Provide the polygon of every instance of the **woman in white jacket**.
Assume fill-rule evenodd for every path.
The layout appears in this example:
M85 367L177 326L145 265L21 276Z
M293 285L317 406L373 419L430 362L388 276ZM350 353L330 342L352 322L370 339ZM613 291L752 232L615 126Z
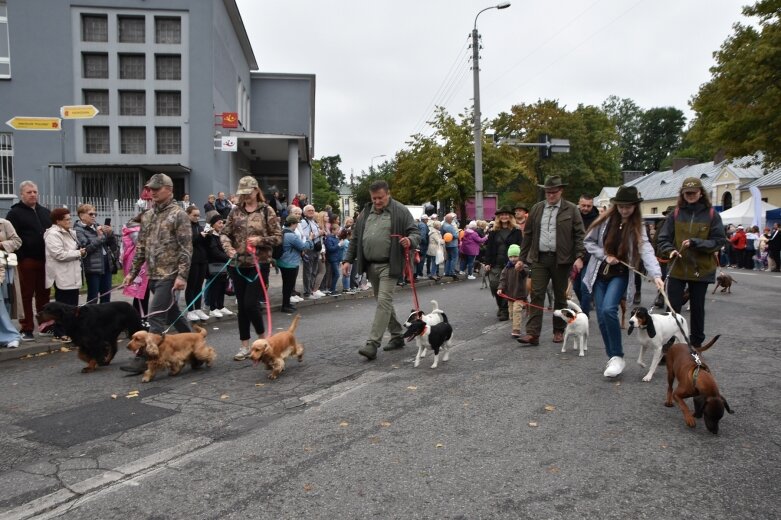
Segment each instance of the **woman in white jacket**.
M46 288L55 287L55 301L71 305L78 305L79 291L82 285L81 268L81 259L87 251L83 248L79 248L75 231L71 229L71 218L69 210L65 208L57 208L51 211L51 220L53 224L44 234L46 260L45 265L46 277L45 284ZM60 327L55 325L55 339L64 342L70 342L70 339L63 335Z

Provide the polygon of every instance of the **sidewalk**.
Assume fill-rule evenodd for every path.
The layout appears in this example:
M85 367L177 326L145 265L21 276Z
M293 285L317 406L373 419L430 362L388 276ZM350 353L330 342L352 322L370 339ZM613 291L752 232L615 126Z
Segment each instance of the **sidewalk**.
M64 344L55 342L48 338L36 335L35 341L21 342L19 347L14 349L0 348L0 362L16 359L47 355L52 352L58 351L64 347L70 349L76 348L71 344ZM372 289L364 291L359 291L353 294L339 294L335 296L326 296L315 300L307 299L294 305L299 309L317 305L325 305L341 301L368 298L374 297ZM269 279L269 288L272 312L280 312L282 298L281 291L282 282L281 276L272 269ZM450 283L455 280L443 278L440 282L435 282L425 277L415 281L416 287L433 285L437 283ZM211 319L207 322L212 324L219 323L225 324L234 323L237 319L236 314L218 319ZM112 293L112 301L126 301L132 304L132 298L123 295L121 291L117 290ZM236 312L235 297L226 296L226 306L233 311ZM397 287L397 290L411 291L410 284L403 287ZM83 293L80 297L80 304L84 304L87 296ZM184 309L183 297L179 298L179 308ZM459 281L465 280L465 276L459 276Z

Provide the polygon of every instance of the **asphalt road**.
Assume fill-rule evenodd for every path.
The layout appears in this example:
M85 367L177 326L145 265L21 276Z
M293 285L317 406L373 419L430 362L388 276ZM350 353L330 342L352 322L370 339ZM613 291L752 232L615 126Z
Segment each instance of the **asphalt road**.
M546 315L541 346L522 348L509 337L510 323L496 321L494 303L475 280L422 288L419 297L424 310L436 298L454 326L456 345L449 362L430 370L431 355L413 369L414 348L382 353L371 363L358 355L375 307L372 299L341 301L304 308L298 336L306 349L303 364L292 360L278 381L269 381L263 368L231 360L238 346L234 321L210 324L209 342L219 351L216 366L171 377L162 373L150 384L140 384L140 376L124 377L115 364L85 376L74 351L0 363L0 518L185 518L189 519L274 518L778 518L781 514L778 493L781 463L781 407L778 403L781 343L778 307L781 278L775 274L732 271L737 281L731 295L708 295L706 333L722 335L705 357L735 414L724 417L719 435L711 435L700 421L694 429L686 427L678 408L665 408L666 368L660 366L650 383L640 381L645 371L635 364L638 348L634 335L625 340L627 370L614 381L601 376L606 359L596 321L592 318L590 346L584 359L551 343L550 321ZM402 315L411 307L409 290L396 293L397 312ZM274 329L286 328L292 316L274 313ZM645 284L643 298L650 304L652 287Z

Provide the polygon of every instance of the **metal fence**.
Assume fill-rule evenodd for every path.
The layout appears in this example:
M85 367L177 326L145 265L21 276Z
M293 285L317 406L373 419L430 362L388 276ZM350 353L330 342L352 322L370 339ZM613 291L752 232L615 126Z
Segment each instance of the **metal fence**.
M78 206L82 204L90 204L95 207L98 214L97 220L100 224L107 218L111 218L112 226L121 226L138 213L135 200L130 200L126 199L122 200L106 198L81 198L72 196L44 195L39 198L39 203L50 209L61 207L67 208L75 215Z

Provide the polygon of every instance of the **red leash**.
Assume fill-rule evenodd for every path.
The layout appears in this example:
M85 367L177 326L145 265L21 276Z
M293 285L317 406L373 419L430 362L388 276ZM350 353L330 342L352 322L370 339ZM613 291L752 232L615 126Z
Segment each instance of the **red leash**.
M543 311L553 312L552 310L533 304L527 301L522 299L518 299L510 297L503 293L501 294L496 294L500 297L509 300L509 301L520 302L523 304L521 305L537 308Z
M263 292L266 304L266 315L267 319L266 338L270 338L272 329L271 308L271 303L268 295L267 288L264 281L256 254L256 247L247 243L246 248L247 252L251 254Z
M412 267L412 263L410 257L410 247L406 246L404 249L405 263L405 267L404 272L409 278L413 296L413 302L415 311L420 311L417 293L415 285L415 276ZM391 237L397 237L400 239L405 237L402 235L392 234Z

